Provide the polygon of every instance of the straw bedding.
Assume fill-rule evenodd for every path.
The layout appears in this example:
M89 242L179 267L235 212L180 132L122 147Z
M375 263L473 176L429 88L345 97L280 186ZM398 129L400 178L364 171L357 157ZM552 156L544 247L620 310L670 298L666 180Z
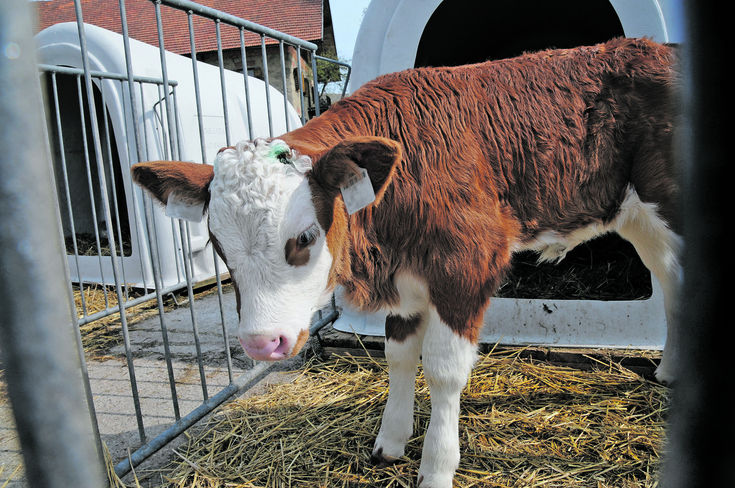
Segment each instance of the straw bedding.
M654 487L664 438L664 426L668 400L666 388L649 381L614 362L596 362L590 372L523 357L519 349L492 352L481 357L462 396L460 431L462 461L455 480L456 487ZM370 357L333 356L328 360L313 359L293 382L271 386L266 393L236 400L222 408L203 426L186 434L189 441L175 451L175 461L164 471L165 487L209 488L216 487L413 487L430 410L428 390L419 370L414 432L419 434L409 441L405 457L389 468L372 467L369 458L388 390L386 363Z

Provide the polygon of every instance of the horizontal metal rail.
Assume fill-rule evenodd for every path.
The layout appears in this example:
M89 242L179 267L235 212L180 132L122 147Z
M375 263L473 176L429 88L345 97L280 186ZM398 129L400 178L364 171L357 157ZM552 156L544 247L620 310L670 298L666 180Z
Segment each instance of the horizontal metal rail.
M84 70L80 68L43 64L38 65L39 70L47 72L51 72L76 76L84 76ZM99 78L116 80L121 81L129 81L128 75L119 73L103 72L92 70L91 69L90 74L93 78ZM133 76L133 82L156 84L159 85L163 85L164 81L160 78L141 76ZM168 80L168 84L171 86L177 86L178 82L175 80Z
M226 23L233 26L241 28L275 39L312 51L316 51L319 47L315 44L264 26L235 16L219 10L186 0L151 0L152 2L157 3L185 11L190 11L198 15L214 20Z
M80 326L120 312L117 306L116 307L108 308L99 312L84 316L79 318L77 322ZM126 300L123 304L125 309L150 301L155 300L157 296L155 292L151 292L136 298ZM163 288L160 291L161 295L168 295L187 288L187 284L183 282L178 284Z

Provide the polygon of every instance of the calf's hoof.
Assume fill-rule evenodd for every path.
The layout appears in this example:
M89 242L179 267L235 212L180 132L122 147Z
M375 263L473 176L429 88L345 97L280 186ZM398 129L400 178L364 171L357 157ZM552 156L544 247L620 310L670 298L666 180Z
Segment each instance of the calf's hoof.
M667 364L661 363L654 373L656 380L663 385L672 386L675 380L675 376L673 373L672 368L668 367Z
M372 452L371 457L371 463L375 466L382 468L389 466L397 462L399 458L388 455L383 453L383 447L378 447Z

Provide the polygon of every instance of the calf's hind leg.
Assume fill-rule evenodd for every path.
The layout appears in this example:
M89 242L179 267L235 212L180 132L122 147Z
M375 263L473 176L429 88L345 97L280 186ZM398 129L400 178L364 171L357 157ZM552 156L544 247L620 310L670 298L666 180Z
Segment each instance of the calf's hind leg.
M675 379L676 360L680 353L679 348L677 327L679 327L678 306L679 299L678 295L682 276L682 269L679 258L682 246L682 238L671 229L667 223L658 213L656 205L642 202L633 191L623 204L623 209L617 230L622 237L632 243L642 261L660 283L663 291L667 327L666 340L661 361L655 373L657 379L663 383L672 383Z

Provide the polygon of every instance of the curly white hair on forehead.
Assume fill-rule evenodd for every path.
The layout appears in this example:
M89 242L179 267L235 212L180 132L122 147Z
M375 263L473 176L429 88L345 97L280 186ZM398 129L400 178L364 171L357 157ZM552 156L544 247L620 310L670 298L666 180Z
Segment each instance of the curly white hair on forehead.
M265 139L256 139L252 141L241 141L233 148L226 149L219 153L215 161L214 177L210 185L210 191L231 203L240 206L246 205L252 209L259 208L272 208L273 201L279 199L287 188L292 186L286 183L296 177L300 180L312 167L311 159L290 148L284 141L277 139L269 141Z

